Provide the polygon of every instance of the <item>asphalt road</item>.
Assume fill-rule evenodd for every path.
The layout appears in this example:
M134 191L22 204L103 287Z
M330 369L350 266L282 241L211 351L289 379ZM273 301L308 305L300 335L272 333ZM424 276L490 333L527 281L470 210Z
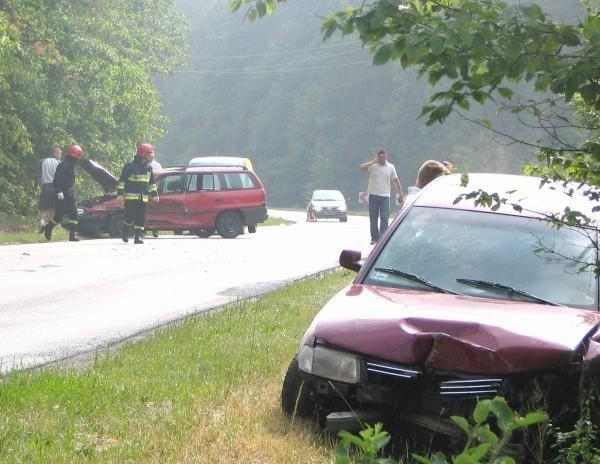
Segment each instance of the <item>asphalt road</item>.
M206 239L190 236L163 235L157 238L147 237L145 245L126 244L117 239L84 240L78 243L64 242L0 246L0 372L39 366L86 352L92 352L161 325L244 298L263 294L302 278L337 266L340 251L345 248L362 250L365 257L370 249L367 217L351 216L346 224L331 220L307 223L304 213L269 210L270 215L298 221L294 225L258 227L257 233L226 240L216 236Z

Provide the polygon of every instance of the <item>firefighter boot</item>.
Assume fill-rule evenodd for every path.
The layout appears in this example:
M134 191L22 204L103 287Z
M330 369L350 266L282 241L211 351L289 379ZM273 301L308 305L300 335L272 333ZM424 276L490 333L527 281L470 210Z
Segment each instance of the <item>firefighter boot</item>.
M51 221L45 225L43 229L44 235L46 239L46 240L50 241L52 237L52 232L54 228L57 225L52 221Z
M122 234L122 238L123 242L127 243L129 239L130 228L129 225L128 225L124 223L123 225Z
M134 244L143 244L144 242L142 239L143 235L143 231L138 229L135 230Z
M77 225L73 224L71 224L69 228L69 241L76 242L80 241L79 240L77 232Z

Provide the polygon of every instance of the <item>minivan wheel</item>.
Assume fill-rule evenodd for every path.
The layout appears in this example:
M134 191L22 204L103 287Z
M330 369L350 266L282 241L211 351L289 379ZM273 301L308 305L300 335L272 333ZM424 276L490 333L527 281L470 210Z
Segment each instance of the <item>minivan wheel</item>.
M109 217L108 224L108 232L111 237L117 238L122 236L123 227L124 215L123 213L115 213Z
M249 225L248 228L248 232L251 233L256 233L257 227L256 225Z
M315 406L310 397L308 386L304 381L299 371L297 359L295 357L290 364L284 378L281 394L281 403L282 411L288 415L294 415L300 417L309 417L313 415Z
M217 218L216 225L217 232L224 238L234 238L243 233L243 224L242 219L239 214L230 212L223 213Z

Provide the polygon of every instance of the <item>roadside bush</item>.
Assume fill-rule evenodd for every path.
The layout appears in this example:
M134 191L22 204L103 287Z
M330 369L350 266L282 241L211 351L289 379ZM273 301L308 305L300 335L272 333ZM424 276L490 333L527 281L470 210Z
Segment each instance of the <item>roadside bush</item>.
M548 420L548 414L540 411L529 413L522 417L514 412L503 397L496 397L492 399L482 400L478 402L470 421L460 416L451 416L452 421L466 434L466 442L463 451L449 460L442 451L429 456L423 456L413 453L413 459L422 464L516 464L516 460L509 451L510 440L514 432ZM382 429L382 424L378 423L373 427L368 426L357 436L342 430L339 435L341 440L336 449L336 464L389 464L395 462L388 458L378 456L382 455L384 446L391 440L389 434ZM492 422L496 427L490 426Z

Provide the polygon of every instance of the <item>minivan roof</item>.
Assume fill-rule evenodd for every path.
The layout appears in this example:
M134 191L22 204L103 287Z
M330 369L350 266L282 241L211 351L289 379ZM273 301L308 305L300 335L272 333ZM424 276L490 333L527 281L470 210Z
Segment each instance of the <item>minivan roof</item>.
M156 173L164 174L170 172L180 173L209 172L232 172L249 171L249 169L244 166L179 166L175 167L169 167L157 170Z
M252 162L248 157L224 155L223 156L209 155L193 157L189 162L189 166L241 166L245 167L250 170L253 170Z

